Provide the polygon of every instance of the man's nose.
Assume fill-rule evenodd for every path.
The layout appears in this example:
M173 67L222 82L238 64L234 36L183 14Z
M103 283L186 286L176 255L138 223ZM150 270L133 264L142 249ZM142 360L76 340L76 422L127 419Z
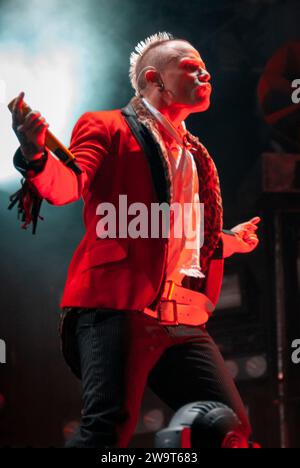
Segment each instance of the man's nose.
M199 72L199 77L200 81L205 82L206 82L210 81L211 77L211 76L208 71L204 69L200 69Z

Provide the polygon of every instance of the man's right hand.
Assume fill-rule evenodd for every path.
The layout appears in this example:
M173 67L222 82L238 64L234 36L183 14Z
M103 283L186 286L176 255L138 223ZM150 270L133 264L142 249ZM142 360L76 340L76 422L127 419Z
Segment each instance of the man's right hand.
M46 133L49 126L44 117L37 111L31 111L25 116L22 110L24 94L24 92L21 92L15 102L12 111L12 127L20 143L21 150L25 158L29 161L35 160L41 158L45 151L45 147Z

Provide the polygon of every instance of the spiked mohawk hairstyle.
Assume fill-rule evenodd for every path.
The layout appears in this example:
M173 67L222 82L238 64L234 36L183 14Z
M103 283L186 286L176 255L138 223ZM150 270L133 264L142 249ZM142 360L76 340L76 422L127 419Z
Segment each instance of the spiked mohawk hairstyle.
M139 69L139 65L142 59L148 51L158 44L169 41L174 40L174 36L167 32L159 32L155 34L148 37L144 40L138 43L133 51L130 56L130 61L129 76L131 84L137 95L139 94L139 78L140 72L138 73Z

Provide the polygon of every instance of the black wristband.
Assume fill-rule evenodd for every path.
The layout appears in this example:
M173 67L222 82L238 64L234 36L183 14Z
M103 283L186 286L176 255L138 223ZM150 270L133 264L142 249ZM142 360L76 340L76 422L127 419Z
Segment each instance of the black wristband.
M20 148L19 147L15 154L13 159L14 165L19 172L24 176L26 176L28 171L32 171L37 174L38 173L42 171L45 165L48 156L46 150L44 153L40 158L30 161L27 160L24 156Z

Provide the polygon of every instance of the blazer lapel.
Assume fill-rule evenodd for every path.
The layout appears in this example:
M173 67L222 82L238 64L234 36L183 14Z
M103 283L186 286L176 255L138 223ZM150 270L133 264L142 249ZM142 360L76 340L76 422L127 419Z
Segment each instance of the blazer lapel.
M163 156L161 148L157 141L155 140L150 131L143 123L139 121L137 114L131 103L121 110L121 111L132 133L138 142L146 157L150 168L153 182L159 203L171 203L171 183L164 156Z

